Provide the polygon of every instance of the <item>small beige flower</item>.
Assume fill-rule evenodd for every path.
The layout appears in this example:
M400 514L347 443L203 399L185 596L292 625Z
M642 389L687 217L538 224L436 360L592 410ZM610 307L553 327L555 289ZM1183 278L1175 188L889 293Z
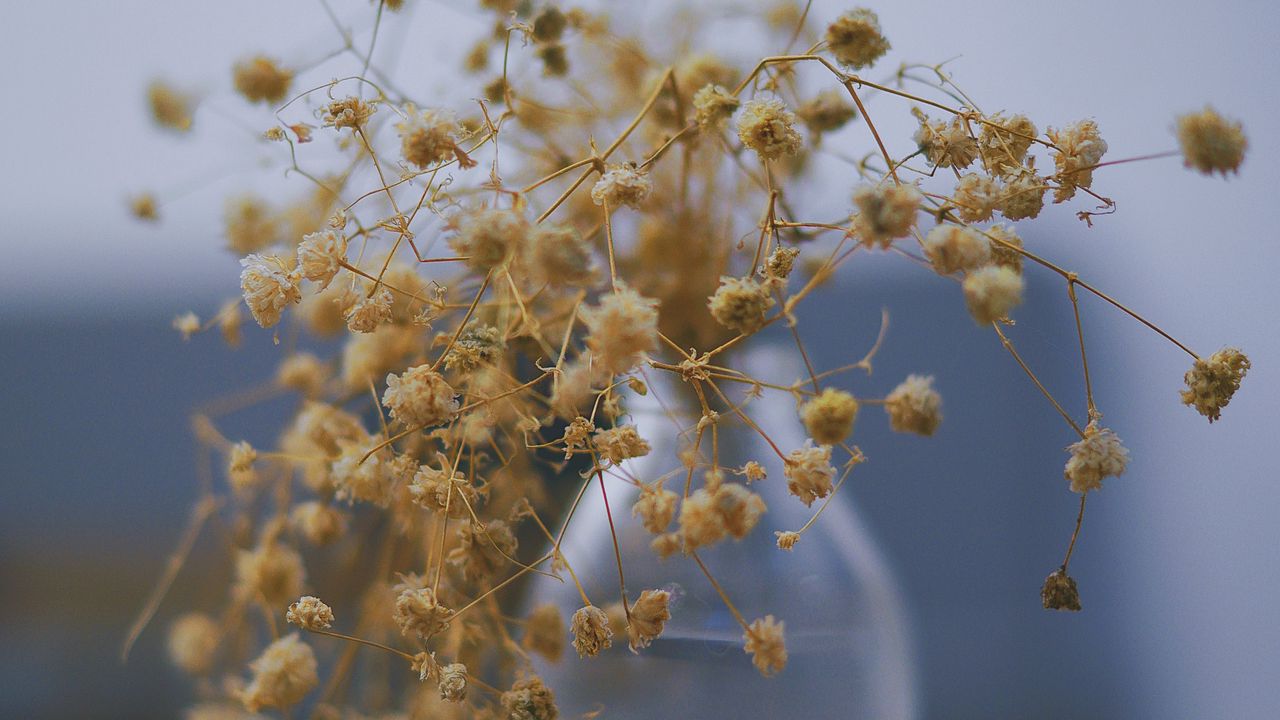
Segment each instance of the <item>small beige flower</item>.
M303 596L288 607L286 614L286 621L308 631L324 630L331 627L334 620L334 615L331 608L319 599L313 596Z
M574 613L571 623L571 631L574 637L573 644L580 657L595 656L612 645L612 633L607 614L599 608L592 605L586 605Z

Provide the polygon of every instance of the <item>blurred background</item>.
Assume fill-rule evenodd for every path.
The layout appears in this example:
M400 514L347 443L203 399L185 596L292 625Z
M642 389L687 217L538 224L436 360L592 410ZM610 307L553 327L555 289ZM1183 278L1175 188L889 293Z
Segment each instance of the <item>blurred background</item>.
M1214 426L1178 402L1187 356L1116 311L1086 297L1082 309L1099 407L1133 453L1129 471L1093 498L1071 569L1081 586L1085 612L1065 615L1040 609L1038 587L1061 558L1077 506L1061 478L1065 427L991 335L970 322L953 286L903 262L858 263L802 315L802 326L832 328L815 350L818 367L833 367L863 353L885 306L893 320L875 379L888 388L909 371L935 374L947 417L931 442L890 434L878 415L859 422L858 442L872 458L840 496L858 512L897 581L910 627L921 718L1266 718L1280 715L1280 634L1271 604L1280 591L1280 484L1269 456L1277 434L1280 287L1271 193L1279 184L1280 57L1270 39L1280 8L1269 2L1072 3L928 1L872 4L895 48L879 67L946 59L961 86L987 108L1025 112L1042 127L1095 117L1115 159L1173 149L1172 118L1208 103L1244 123L1251 147L1241 174L1223 182L1186 171L1176 157L1100 170L1094 188L1118 201L1118 211L1087 228L1067 206L1053 206L1023 233L1028 246L1081 273L1205 355L1227 344L1243 347L1255 363L1238 396ZM169 323L189 308L206 317L236 290L236 260L220 248L222 198L258 165L254 155L225 153L223 138L245 138L232 119L225 70L235 58L267 48L291 61L316 57L333 42L318 5L311 1L178 3L143 0L51 4L8 1L3 6L9 37L0 47L6 97L0 279L0 460L6 491L0 517L0 717L166 718L178 716L192 689L163 659L164 627L176 612L219 584L224 565L198 553L127 665L119 662L119 643L176 542L196 496L195 457L186 417L203 402L270 379L280 351L255 327L236 352L209 333L184 344ZM1084 412L1070 306L1056 279L1029 269L1030 293L1012 332L1021 352L1077 418ZM155 75L204 85L200 142L181 143L152 129L143 102L145 85ZM415 32L433 45L463 44L486 27L451 3L416 1ZM127 214L126 197L143 189L186 187L156 227L138 225ZM286 407L270 405L235 417L243 437L267 437ZM334 2L345 19L368 16L367 2ZM828 20L847 8L841 3L815 2L814 17ZM833 203L844 203L852 178L831 177ZM423 89L442 84L452 68L431 68ZM724 5L728 14L756 8L744 2Z

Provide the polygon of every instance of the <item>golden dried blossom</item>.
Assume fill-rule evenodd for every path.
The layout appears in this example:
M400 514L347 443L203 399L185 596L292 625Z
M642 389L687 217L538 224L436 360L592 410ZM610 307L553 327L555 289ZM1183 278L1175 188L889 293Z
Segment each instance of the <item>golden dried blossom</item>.
M693 101L695 120L702 131L718 131L724 128L732 115L740 107L740 101L722 86L714 83L705 85L694 94Z
M990 265L971 272L965 277L962 285L966 303L970 313L976 322L981 325L988 325L1006 318L1011 310L1021 303L1025 283L1020 273L1007 266Z
M236 63L233 67L233 78L235 90L251 102L261 102L275 105L281 103L287 95L293 79L293 72L280 66L277 62L263 55L259 55Z
M168 654L173 663L187 673L197 676L207 675L213 667L217 648L222 632L217 622L205 613L193 612L182 615L170 626L167 642Z
M891 428L897 432L908 432L931 437L942 420L941 409L941 396L932 386L934 377L911 374L886 397L884 405L890 421Z
M821 92L798 106L796 114L816 137L822 133L838 130L857 116L855 108L841 91L836 89L830 89Z
M457 230L449 239L450 247L460 256L465 256L470 267L483 272L504 264L520 249L529 245L530 227L518 212L512 210L482 208L461 214L451 223Z
M452 113L445 110L429 108L421 111L411 104L404 109L408 119L395 125L401 141L401 153L406 161L420 169L424 169L456 157L461 168L473 167L476 163L458 146L458 140L464 132Z
M199 318L194 312L188 312L173 318L172 327L178 331L184 341L189 340L192 335L200 331L201 325Z
M247 441L241 441L232 445L228 455L228 478L233 489L239 492L249 491L257 484L258 475L253 465L257 458L257 451Z
M453 611L440 603L434 589L428 586L422 578L416 575L402 576L402 581L393 588L397 593L393 614L393 619L403 635L409 636L414 635L425 640L447 629L453 617Z
M587 345L593 352L595 363L607 374L617 374L629 371L640 363L643 354L655 350L658 337L658 320L657 301L645 297L620 282L614 291L601 297L597 305L580 309L580 315L588 330Z
M1103 479L1122 475L1126 468L1129 456L1128 451L1114 432L1108 429L1100 427L1095 421L1088 424L1083 438L1066 449L1071 455L1065 466L1064 476L1070 483L1070 491L1082 493L1101 488Z
M540 677L535 675L516 681L510 690L502 693L500 699L506 720L556 720L559 716L553 691L544 684Z
M158 201L155 195L149 192L146 192L130 197L128 201L130 213L136 218L144 221L153 222L159 220L158 205Z
M386 379L387 388L382 397L382 404L388 408L391 418L411 427L427 427L443 423L452 418L459 408L454 391L445 378L426 364L409 368L399 375L389 374Z
M575 612L571 621L571 631L573 635L573 645L580 657L596 656L603 650L607 649L611 646L613 633L606 613L599 608L592 605L586 605Z
M887 53L891 46L883 34L876 13L866 8L858 7L841 15L828 26L824 39L838 62L855 70L864 68L871 65Z
M305 574L302 558L296 551L278 542L265 542L252 550L242 550L238 552L235 565L237 586L251 597L260 597L271 606L284 606L287 601L300 596Z
M809 507L816 499L825 498L832 490L836 469L830 464L831 449L829 445L814 445L812 440L807 440L802 447L792 451L784 460L784 472L789 492L797 497Z
M253 713L264 707L285 708L299 702L319 683L316 659L310 646L300 640L294 632L271 643L258 658L249 664L254 676L242 692L241 698L246 708Z
M853 198L857 211L853 218L854 228L858 239L865 244L879 246L886 250L895 239L908 236L915 223L922 198L918 190L908 185L889 184L864 186L855 191Z
M991 177L977 173L963 175L956 185L951 201L956 207L961 219L967 222L981 222L990 220L994 212L1000 207L1003 189L998 181Z
M1108 148L1106 141L1101 138L1096 122L1092 120L1083 120L1059 130L1048 128L1046 135L1057 147L1052 153L1057 171L1055 177L1059 183L1054 192L1054 201L1060 203L1073 197L1077 187L1087 188L1091 186L1094 166L1098 164Z
M440 677L438 687L441 699L450 702L461 702L465 700L467 695L468 681L467 666L461 663L451 663L440 668Z
M737 122L737 135L744 146L753 150L764 160L770 160L798 153L802 146L802 139L795 127L797 116L779 99L754 99L745 103Z
M529 615L526 621L522 645L527 649L538 653L552 662L558 662L563 654L565 643L564 639L567 631L559 608L552 603L537 606Z
M745 278L722 276L716 292L708 299L708 306L713 317L717 322L725 327L743 334L753 333L765 323L767 312L775 303L769 292L769 286L749 277Z
M593 436L593 443L600 455L615 465L620 463L624 460L647 455L651 449L650 444L640 436L637 429L634 425L623 425L610 428L596 430Z
M338 130L345 128L355 130L362 130L376 110L376 105L367 102L355 96L350 96L342 99L330 101L325 107L323 115L323 122L326 127L333 127Z
M360 293L355 302L350 305L344 314L348 330L354 333L372 333L380 326L392 321L392 309L394 298L391 292L385 286L379 287L370 294Z
M479 491L468 482L466 476L452 468L447 457L441 453L436 453L436 460L441 465L439 469L424 465L420 466L408 488L410 495L415 503L425 509L438 512L447 512L450 518L463 518L469 515L469 507L473 509L478 505Z
M318 501L308 501L295 505L290 514L290 522L296 532L314 545L326 545L340 538L346 529L346 520L343 514L335 508Z
M1024 115L1018 114L1007 118L1000 112L987 118L988 122L982 124L978 139L981 155L991 173L1003 175L1010 170L1020 168L1034 139L1038 136L1038 130L1035 124Z
M1219 419L1222 408L1226 407L1238 389L1251 364L1243 352L1234 348L1225 348L1216 352L1208 358L1196 358L1192 368L1183 376L1188 388L1180 393L1183 404L1193 407L1211 423Z
M147 99L153 120L162 127L181 132L189 131L192 126L192 99L184 93L163 80L155 80L149 84L147 91Z
M670 524L674 516L676 507L679 497L675 492L665 489L660 481L642 485L640 494L633 506L632 515L640 518L643 525L649 532L656 534L663 533Z
M753 529L767 508L763 499L743 486L735 483L722 483L713 489L703 488L691 494L682 502L679 520L680 535L683 539L685 549L690 550L713 544L729 536L740 540Z
M317 597L311 596L303 596L297 601L289 605L286 614L286 621L308 631L323 630L330 628L334 620L334 615L331 608Z
M623 206L638 208L652 192L653 184L646 169L642 168L633 162L609 165L591 189L591 200L597 205L606 205L614 209Z
M800 252L798 248L781 246L774 249L767 259L764 268L764 272L768 278L786 279L791 274L796 259Z
M225 232L229 249L234 252L247 254L259 251L275 243L279 238L281 226L278 219L266 202L254 195L246 194L231 198L227 201L224 211Z
M791 551L800 538L800 533L792 531L775 531L776 541L777 547L786 551Z
M506 347L501 330L494 326L481 323L471 323L463 329L444 358L444 367L448 370L453 370L466 374L486 365L494 363L500 359Z
M918 147L930 163L938 167L967 168L979 155L978 142L961 116L955 116L949 121L931 120L923 112L915 111L920 124L914 137Z
M633 652L647 647L662 633L665 624L671 617L669 606L671 596L667 590L643 590L630 609L630 621L628 626L629 646Z
M999 210L1008 220L1015 221L1025 219L1033 219L1039 215L1043 208L1045 194L1049 188L1044 178L1036 174L1033 169L1015 172L1005 180Z
M1059 568L1047 577L1041 589L1042 604L1045 609L1070 611L1077 612L1082 610L1076 581L1067 574L1064 569Z
M751 623L744 634L744 651L752 656L752 662L760 673L767 677L778 673L785 667L788 657L784 640L784 622L775 620L771 614Z
M833 388L827 388L807 402L800 409L801 419L810 436L820 445L833 445L843 441L851 432L858 413L859 406L857 400L847 392Z
M568 17L556 5L548 5L538 12L532 23L532 36L535 41L542 43L556 42L560 40L569 23Z
M1201 112L1186 114L1178 117L1176 130L1185 165L1205 174L1237 172L1243 160L1248 144L1240 123L1226 118L1207 105Z
M593 278L591 249L573 228L565 226L540 226L532 233L530 260L541 281L555 286L568 285L582 285L590 282Z
M320 290L326 288L339 271L346 260L347 240L342 234L331 229L326 229L321 231L305 235L297 249L298 266L303 278L320 284Z
M320 395L329 376L330 371L327 365L312 353L298 352L287 357L281 361L276 373L276 381L281 386L298 392L305 397L313 398Z
M467 524L458 530L456 539L451 545L445 560L452 565L461 568L464 578L468 580L477 580L491 577L500 569L510 563L517 549L518 542L509 524L502 520L489 520L483 525Z
M290 268L280 257L251 254L241 260L241 285L245 302L256 322L264 328L273 326L279 322L283 309L302 300L299 287L300 277L298 272Z
M1013 248L1023 248L1023 241L1016 233L1012 225L998 224L988 228L985 232L990 242L991 261L995 265L1005 267L1020 273L1022 269L1022 254Z
M931 229L925 238L923 246L925 254L939 274L946 275L962 271L969 272L975 270L987 262L990 256L989 241L973 229L965 226L946 224L942 224Z

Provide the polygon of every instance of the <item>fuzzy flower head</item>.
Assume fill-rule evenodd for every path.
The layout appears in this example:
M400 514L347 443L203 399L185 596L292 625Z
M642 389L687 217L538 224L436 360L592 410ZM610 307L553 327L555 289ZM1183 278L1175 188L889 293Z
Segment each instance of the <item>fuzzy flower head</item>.
M868 245L877 245L883 249L888 249L895 239L908 236L916 221L916 217L922 199L920 193L913 186L892 184L865 186L854 192L853 201L857 211L853 219L855 231L860 241Z
M1200 414L1208 418L1211 423L1219 419L1222 408L1226 407L1238 389L1251 364L1243 352L1234 348L1225 348L1206 358L1198 358L1184 377L1187 387L1181 394L1183 404L1194 407Z
M580 312L588 331L586 343L593 353L596 365L609 374L625 373L640 363L642 354L653 351L656 347L658 336L658 318L657 301L644 297L620 282L614 292L602 296L596 306L583 308Z
M630 608L630 623L628 627L629 644L632 651L647 647L662 633L666 622L671 616L669 607L671 595L667 590L644 590Z
M1042 604L1045 609L1077 612L1082 609L1076 581L1060 567L1047 577L1041 589Z
M182 670L194 676L206 675L213 667L217 648L221 634L221 628L213 618L203 613L194 612L183 615L174 622L170 628L167 642L169 658Z
M962 169L968 167L977 157L979 152L977 139L973 137L964 120L958 115L949 121L931 120L923 112L915 111L920 124L914 138L920 150L928 159L931 164L938 167Z
M258 475L253 465L257 458L257 453L250 443L243 441L233 444L228 454L228 478L233 489L242 492L252 489L257 483Z
M664 488L659 482L642 485L639 496L633 506L632 511L633 516L639 517L645 529L652 533L657 534L663 533L670 524L674 516L676 507L679 497L675 492Z
M1024 280L1019 272L1007 266L990 265L969 273L964 280L962 285L966 303L970 313L976 322L981 325L988 325L1006 318L1013 308L1021 303L1024 286Z
M972 271L986 263L990 259L989 241L972 228L958 225L944 224L935 227L927 234L924 243L925 254L939 274L946 275L961 271Z
M462 214L451 222L456 231L448 241L451 248L461 256L467 257L467 265L480 272L485 272L505 263L528 244L530 229L524 218L514 210L482 208Z
M1067 448L1071 456L1065 466L1064 475L1069 482L1071 491L1082 493L1101 488L1103 479L1109 477L1118 477L1124 473L1129 459L1129 453L1115 433L1108 429L1102 428L1094 422L1087 427L1083 438Z
M401 153L405 160L419 169L424 169L453 158L457 159L462 168L473 167L476 163L458 146L457 141L463 131L454 116L448 111L430 108L419 111L412 104L405 108L409 119L396 124L396 129L401 140Z
M695 114L695 119L700 129L704 131L717 131L724 128L732 114L740 107L740 101L721 85L709 84L702 87L693 97L693 103Z
M1178 116L1176 130L1185 165L1204 174L1237 172L1244 158L1248 143L1239 122L1229 120L1207 105L1202 112Z
M786 478L789 492L797 497L808 506L818 499L826 497L832 490L836 470L830 463L831 449L829 445L814 445L812 440L807 440L804 446L789 453L784 462L783 472Z
M983 222L989 220L1000 205L1002 188L997 180L989 176L978 173L970 173L961 177L957 183L952 198L952 204L955 205L960 218L966 222Z
M648 442L643 439L634 425L622 425L617 427L596 430L593 438L593 442L601 457L616 465L627 459L644 456L650 452L651 448Z
M783 156L796 154L802 148L802 139L795 127L797 117L782 101L775 99L754 99L746 102L737 123L738 136L743 145L757 152L762 160L772 160Z
M270 644L257 659L249 664L254 676L242 692L241 698L246 708L252 713L264 707L284 708L297 703L319 683L316 659L310 646L300 640L298 635L294 633L281 638Z
M1036 218L1044 207L1044 196L1049 187L1045 179L1030 168L1015 172L1005 180L1002 190L999 210L1007 219L1013 221Z
M909 376L886 397L884 406L889 417L891 428L897 432L908 432L931 437L942 420L941 409L941 396L933 387L933 376L909 375Z
M641 168L633 162L609 165L590 191L592 201L597 205L608 205L611 209L623 206L637 208L646 200L653 190L653 184L646 169Z
M559 714L553 691L544 684L539 676L531 676L515 682L510 690L502 693L500 700L505 716L505 720L557 720Z
M266 542L254 549L239 551L236 558L235 569L238 590L251 598L260 597L272 606L282 606L291 599L299 596L305 577L305 570L301 556L294 550L277 542Z
M389 374L386 379L387 388L382 399L383 405L389 409L390 416L410 427L427 427L444 423L453 417L458 408L454 390L442 376L425 364L410 368L400 375Z
M372 333L380 326L391 321L394 298L391 292L385 287L380 287L370 295L361 293L356 300L346 311L344 315L346 320L347 328L354 333Z
M761 283L752 278L742 278L726 276L720 278L720 285L707 302L712 316L720 325L743 334L753 333L765 323L767 311L774 305L774 300L769 292L769 285Z
M776 541L777 547L785 551L791 551L798 542L801 536L800 533L793 531L775 531Z
M763 499L740 484L732 483L723 483L711 489L704 487L688 496L682 503L679 521L680 535L686 549L691 550L716 543L728 536L740 540L750 533L767 509Z
M320 290L326 289L346 260L347 240L343 234L330 229L305 235L297 248L298 266L303 277L318 284Z
M313 596L303 596L288 607L286 614L286 621L308 631L322 630L330 628L334 620L334 615L331 608L319 599Z
M564 639L566 628L560 610L556 605L549 603L538 606L530 613L525 624L525 632L522 642L523 647L539 654L553 662L557 662L562 657L565 644Z
M1101 138L1096 122L1092 120L1083 120L1060 130L1048 129L1045 134L1058 147L1053 153L1059 185L1055 190L1054 202L1062 202L1073 197L1077 187L1090 188L1092 181L1093 169L1101 160L1108 148L1106 141Z
M825 35L825 40L838 62L855 70L870 66L890 50L890 44L883 34L876 14L871 10L859 7L843 14L830 24Z
M323 122L326 127L332 127L338 130L345 128L361 131L376 110L376 105L367 102L355 96L350 96L345 98L331 101L325 106L323 114Z
M990 241L991 260L994 265L1007 267L1016 272L1021 273L1022 269L1022 256L1015 248L1022 248L1024 244L1012 226L1003 224L998 224L992 226L985 231Z
M856 110L841 91L834 89L829 89L818 94L800 105L796 111L798 116L815 136L823 133L837 130L856 118Z
M851 432L858 413L859 407L857 400L847 392L833 388L827 388L805 403L800 410L801 418L810 436L820 445L833 445L844 440Z
M153 120L162 127L179 132L189 131L192 126L192 102L188 96L164 81L157 80L148 85L147 98Z
M571 631L574 637L573 644L580 657L594 656L611 646L613 633L606 613L599 608L592 605L587 605L574 612L571 623Z
M293 79L293 72L280 66L277 62L265 56L259 55L234 64L233 79L236 91L251 102L259 102L274 105L280 104L286 97Z
M299 288L300 276L298 271L291 269L280 257L251 254L241 260L241 286L245 302L255 320L262 327L272 327L278 323L285 307L301 300L301 293Z
M464 701L467 695L468 682L467 666L461 663L451 663L440 668L438 688L442 700L458 703Z
M752 662L760 673L767 677L775 674L784 668L788 658L784 638L784 622L775 620L772 614L751 623L744 635L744 651L752 656Z
M414 635L424 640L433 637L448 628L454 612L440 603L434 590L426 585L417 575L403 576L402 581L393 588L397 591L394 607L393 618L404 636Z
M982 125L978 139L980 153L992 173L1003 175L1009 171L1021 167L1034 138L1038 137L1038 129L1034 123L1024 115L1018 114L1007 118L1000 112L988 118Z
M436 458L440 466L439 470L427 465L420 466L408 487L409 495L418 506L436 512L448 512L449 517L457 519L467 517L469 513L468 508L476 508L479 498L479 492L467 479L464 474L451 467L448 457L438 452Z

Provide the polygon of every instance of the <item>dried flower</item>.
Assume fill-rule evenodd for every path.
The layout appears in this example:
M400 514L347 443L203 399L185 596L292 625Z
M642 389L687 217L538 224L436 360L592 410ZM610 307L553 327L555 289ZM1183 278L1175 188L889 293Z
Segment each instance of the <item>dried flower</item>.
M242 195L228 200L224 212L225 232L228 242L228 248L234 252L247 254L261 250L275 243L279 238L280 224L268 205L261 199L253 195Z
M327 228L326 230L305 235L297 249L298 265L303 277L319 284L321 290L326 289L346 261L347 239L340 233Z
M294 550L277 542L266 542L251 550L238 552L235 567L238 588L252 597L259 596L270 605L283 606L287 601L300 595L305 576L305 571L301 556Z
M1093 169L1101 160L1108 148L1106 141L1101 138L1096 122L1092 120L1084 120L1059 130L1048 128L1046 135L1057 147L1053 154L1057 172L1055 176L1059 183L1054 193L1054 201L1059 203L1073 197L1077 187L1090 188L1092 181Z
M172 324L173 328L179 332L185 342L189 340L192 335L200 331L201 325L199 318L194 312L188 312L174 318Z
M792 531L775 531L776 541L777 547L786 551L791 551L800 538L800 533Z
M1081 606L1076 581L1067 574L1063 568L1059 568L1049 575L1042 586L1041 596L1044 609L1072 611L1077 612L1081 610Z
M556 5L547 5L533 18L532 27L532 34L534 41L542 43L549 43L559 41L568 25L568 18Z
M525 624L525 632L522 643L525 648L538 653L552 662L558 662L563 654L565 644L564 640L566 629L560 610L553 604L547 603L539 606L530 613Z
M909 432L931 437L942 420L940 395L932 386L933 376L910 375L886 397L884 406L889 417L891 428L897 432Z
M323 122L326 127L333 127L338 130L348 128L354 131L361 130L376 110L376 106L354 96L350 96L339 100L332 101L326 105L323 117Z
M989 220L1001 204L1002 188L994 178L976 173L970 173L961 177L956 186L951 201L956 207L961 219L967 222L980 222Z
M803 405L800 410L801 418L810 436L820 445L832 445L843 441L851 432L858 413L859 406L857 400L850 394L844 391L832 388L827 388Z
M463 169L472 167L476 164L457 144L458 137L464 132L455 118L449 111L428 108L420 112L411 104L404 109L409 119L395 125L401 140L401 153L405 160L421 170L455 157Z
M945 275L961 271L973 271L988 261L990 253L989 242L976 231L968 227L956 225L944 224L932 228L924 240L924 251L938 273Z
M973 137L967 123L959 116L953 117L949 122L930 120L926 114L915 110L920 125L914 137L919 149L928 159L930 163L938 167L967 168L977 157L979 152L977 139Z
M500 698L502 707L506 714L505 720L557 720L558 712L553 691L545 686L541 678L535 675L515 682L510 690L503 693Z
M204 613L192 612L179 617L170 628L167 642L169 657L180 668L191 675L200 676L206 675L212 669L221 632L219 625L214 619Z
M838 62L855 70L870 66L885 54L892 47L882 33L877 14L868 9L859 7L840 15L828 28L825 35L825 40Z
M271 643L257 659L249 664L254 676L240 697L250 713L266 707L285 708L298 702L319 683L316 659L310 646L300 640L294 632Z
M646 169L641 168L633 162L609 165L591 190L591 198L596 205L607 205L611 208L617 208L624 205L631 208L638 208L652 192L653 184Z
M1045 179L1030 169L1023 171L1017 171L1005 180L1000 207L1001 212L1005 218L1014 221L1025 219L1034 219L1043 210L1044 196L1048 189Z
M383 405L388 408L392 418L412 427L427 427L443 423L452 418L458 409L454 391L441 375L425 364L409 368L400 375L389 374L386 379L387 388L382 399Z
M764 268L765 273L769 278L786 279L790 275L793 269L795 260L800 252L798 248L781 246L774 249L766 261Z
M371 294L360 294L357 299L346 311L344 315L348 329L354 333L372 333L380 326L392 320L392 307L394 298L390 291L384 287L379 287Z
M738 136L743 145L757 152L761 159L766 160L776 159L782 156L796 154L802 148L802 139L799 133L795 130L796 116L782 101L775 99L753 99L744 104L742 112L737 123Z
M663 590L643 590L630 609L630 622L628 626L629 645L632 652L648 647L663 631L665 623L671 616L669 608L670 592Z
M318 598L311 596L303 596L297 602L291 603L286 612L286 621L308 631L324 630L330 628L334 620L332 609Z
M329 375L329 370L326 364L312 353L300 352L287 357L281 362L276 374L276 380L281 386L298 392L307 397L315 397L320 394Z
M708 305L714 319L725 327L743 334L749 334L755 332L765 323L767 311L774 305L774 300L769 293L769 286L753 279L724 276L720 278L720 284L715 293L709 298Z
M799 106L796 113L814 135L837 130L856 118L856 111L854 107L839 90L831 89L819 93Z
M642 457L650 452L650 446L639 434L637 428L633 425L623 425L612 428L596 430L592 441L602 457L616 465L629 458Z
M1243 352L1234 348L1225 348L1216 352L1207 359L1197 357L1192 368L1183 376L1188 388L1180 393L1184 405L1192 406L1211 423L1219 419L1222 408L1226 407L1238 389L1251 364Z
M397 594L394 607L393 618L403 635L415 635L421 639L425 640L447 629L453 616L453 611L440 603L433 588L427 587L422 578L416 575L402 576L402 582L393 587Z
M771 614L751 623L744 634L744 651L752 656L752 662L760 673L767 677L781 671L787 663L787 653L784 641L784 622L775 620Z
M192 101L187 95L162 80L154 80L147 88L147 98L153 120L162 127L180 132L190 131L192 124Z
M468 265L476 270L485 271L501 265L509 260L518 249L528 245L529 225L517 212L511 210L482 208L462 215L453 222L457 231L449 240L450 246L461 256L466 256Z
M451 702L461 702L466 700L468 683L467 666L461 663L452 663L441 667L440 672L440 678L438 686L441 699Z
M1034 123L1024 115L1019 114L1006 118L1000 113L991 116L982 125L978 139L981 155L991 173L1003 175L1010 170L1020 168L1033 141L1038 135L1038 130Z
M994 265L1006 267L1021 274L1022 266L1022 256L1015 248L1023 248L1023 242L1011 225L997 224L987 229L986 234L990 242L990 248L991 260Z
M826 497L832 491L835 468L830 464L831 449L829 445L814 445L812 440L806 440L804 445L788 454L784 461L784 475L787 480L789 492L797 497L808 506L818 499Z
M642 525L650 532L656 534L663 533L670 524L674 516L679 496L674 492L663 488L660 481L655 483L645 484L641 486L640 494L632 508L632 515L641 518Z
M539 226L531 236L531 262L538 272L540 280L554 286L567 285L582 285L588 283L593 277L590 248L573 228L562 226Z
M682 504L679 521L680 533L687 551L718 542L728 535L740 540L753 529L767 508L763 499L743 486L735 483L722 483L712 489L702 488L686 497Z
M468 482L466 476L452 468L446 456L438 452L435 457L441 466L439 470L423 464L416 472L408 489L410 495L415 503L425 509L438 512L448 512L450 518L463 518L469 515L469 508L476 508L479 498L479 491Z
M658 322L657 301L645 298L619 281L615 291L603 296L595 307L585 307L580 312L583 322L589 330L587 345L593 351L596 364L610 375L629 371L640 363L642 354L654 350L657 344Z
M574 612L571 623L571 631L574 637L573 644L580 657L595 656L604 649L608 649L612 643L612 633L607 614L602 610L592 605L587 605Z
M232 445L228 455L228 478L233 489L240 492L248 491L257 484L258 476L253 466L257 456L255 449L246 441L241 441Z
M233 77L235 89L250 102L262 102L272 104L280 104L287 95L294 74L266 56L259 55L234 64Z
M1083 438L1066 449L1072 454L1065 466L1064 475L1069 482L1071 491L1080 493L1100 489L1104 478L1111 477L1118 477L1124 473L1128 462L1129 454L1117 435L1109 429L1102 428L1094 421L1087 426Z
M338 539L345 531L346 522L342 513L333 507L317 501L307 501L294 506L290 514L290 521L295 530L314 545L326 545Z
M278 257L251 254L241 260L241 285L245 302L256 322L264 328L273 326L279 322L282 310L290 304L299 302L301 298L299 273L289 268L285 261Z
M1186 166L1193 168L1204 174L1238 172L1248 146L1241 124L1223 117L1210 106L1206 106L1201 112L1182 115L1177 118L1177 135Z
M992 265L970 272L963 282L963 290L967 306L975 321L981 325L987 325L1004 319L1012 309L1021 303L1024 286L1024 280L1019 272L1008 267Z
M721 85L713 84L707 84L698 90L693 97L693 104L695 112L695 120L702 131L717 131L723 129L732 115L740 107L740 101Z
M853 219L854 227L859 240L867 245L878 245L884 249L889 248L894 239L907 236L914 225L921 201L921 195L914 187L906 185L878 185L861 187L853 194L853 201L858 210Z

